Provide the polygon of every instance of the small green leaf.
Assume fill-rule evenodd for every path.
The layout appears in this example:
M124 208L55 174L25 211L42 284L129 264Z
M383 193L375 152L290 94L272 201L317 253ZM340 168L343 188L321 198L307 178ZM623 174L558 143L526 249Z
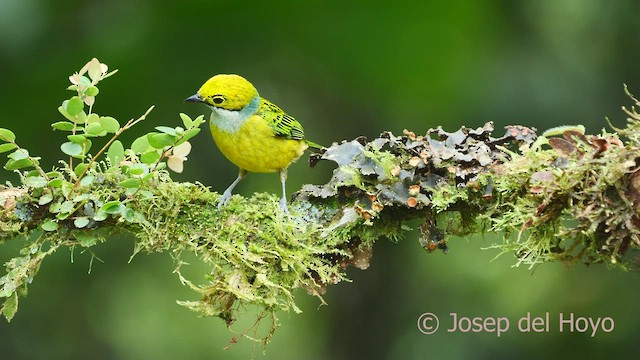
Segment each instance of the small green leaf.
M71 200L72 202L77 203L85 200L89 198L91 196L88 194L83 194L76 196L72 199Z
M116 166L120 164L124 159L125 157L123 144L119 140L115 140L110 146L108 150L107 155L109 159L112 166Z
M72 142L65 142L60 147L63 152L64 153L70 156L77 156L82 155L83 150L82 146L76 143Z
M85 91L85 95L90 96L94 96L98 95L99 91L99 89L95 86L89 86Z
M180 113L179 115L182 120L185 127L185 128L190 129L193 125L193 120L187 115L183 113Z
M121 202L116 200L117 201L112 201L105 204L99 209L109 214L118 214L124 211L125 207Z
M75 96L70 99L66 105L66 110L69 115L74 116L78 115L82 112L84 108L84 104L82 100L79 96Z
M85 136L81 135L67 135L68 140L69 140L74 143L81 145L87 141L87 139Z
M28 167L33 166L33 162L32 160L27 158L27 159L16 160L10 159L6 164L4 167L5 169L10 171L15 170L16 170Z
M88 164L84 163L80 163L75 167L74 172L76 176L80 176L85 170L88 166Z
M56 188L61 187L64 181L65 183L65 180L61 179L54 179L50 180L48 185L51 187Z
M123 211L123 216L126 221L132 223L135 221L135 211L132 209L128 207Z
M86 125L85 129L85 133L92 135L99 135L105 131L99 121L94 123L91 123Z
M57 171L51 171L46 173L47 177L52 178L58 178L63 177L63 174L61 172Z
M38 200L38 204L41 205L45 205L49 203L53 200L53 197L51 193L44 193Z
M142 155L140 158L141 161L146 164L155 164L160 158L160 154L158 151L152 150Z
M151 146L157 149L162 149L175 143L175 137L171 135L164 133L161 134L157 133L150 133L146 136Z
M95 123L99 122L100 118L100 116L94 113L87 115L86 123L88 124Z
M15 138L15 134L11 131L7 129L3 128L0 128L0 141L9 142L14 142L16 137Z
M136 188L140 187L141 183L141 181L140 179L130 178L131 179L127 179L120 182L120 186L124 187L125 188Z
M60 213L64 213L69 214L73 212L75 206L73 202L69 200L65 200L61 205L59 211Z
M36 188L41 188L46 187L48 183L47 180L40 176L34 176L32 177L26 177L24 180L24 184L29 187Z
M87 114L83 111L75 117L75 122L79 124L85 124L88 118Z
M79 241L80 245L84 247L88 247L92 246L96 244L98 240L98 238L93 235L90 231L78 231L78 230L72 232L74 237Z
M50 232L58 229L59 225L58 223L52 220L48 220L41 225L42 229L42 230Z
M193 127L198 127L207 121L204 119L204 115L200 115L195 119L193 121Z
M18 160L27 159L29 156L29 154L27 150L25 149L19 149L8 155L9 158L14 160Z
M112 117L101 117L99 121L103 129L109 133L115 133L120 129L120 125L118 121L114 118Z
M150 146L149 142L147 138L147 135L143 135L135 140L132 144L131 146L131 150L132 150L137 154L145 153L149 148Z
M11 143L3 143L5 144L0 144L0 153L2 153L10 151L16 148L17 147L15 144Z
M165 126L158 126L154 128L161 132L167 134L174 136L176 136L176 130L173 128Z
M193 129L186 130L183 135L180 141L175 144L178 145L179 145L189 140L198 134L201 130L200 128L191 128Z
M60 212L61 202L59 201L55 203L54 203L49 206L49 210L50 212L55 214Z
M100 209L99 209L95 214L93 217L94 221L104 221L106 218L107 220L108 215L104 210Z
M71 116L66 110L65 108L67 103L68 103L68 100L66 100L63 104L62 106L58 107L58 111L67 119L70 121L76 121L75 117Z
M74 226L78 228L83 228L87 226L89 224L90 220L88 217L79 217L74 220Z
M128 173L132 175L137 176L143 175L149 172L149 168L147 165L143 164L135 164L131 166L130 166L128 170Z
M18 294L17 292L13 292L13 293L4 303L1 310L2 313L7 320L9 323L16 313L18 308Z
M86 176L81 179L80 184L82 186L88 186L92 184L95 178L94 176L88 175L90 176Z
M61 121L51 124L52 128L56 130L67 131L71 131L74 129L74 125L72 122L66 121Z
M85 154L89 153L90 147L91 149L92 144L91 140L87 139L85 143L83 145L83 154Z

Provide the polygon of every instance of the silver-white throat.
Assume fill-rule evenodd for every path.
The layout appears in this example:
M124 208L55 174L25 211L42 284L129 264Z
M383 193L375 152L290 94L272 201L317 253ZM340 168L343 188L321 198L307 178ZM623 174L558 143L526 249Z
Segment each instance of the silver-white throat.
M237 132L250 116L254 115L258 110L260 103L260 97L256 95L249 104L240 110L235 111L233 110L228 110L217 107L211 106L212 112L210 119L212 125L214 125L221 130L226 132L233 133Z

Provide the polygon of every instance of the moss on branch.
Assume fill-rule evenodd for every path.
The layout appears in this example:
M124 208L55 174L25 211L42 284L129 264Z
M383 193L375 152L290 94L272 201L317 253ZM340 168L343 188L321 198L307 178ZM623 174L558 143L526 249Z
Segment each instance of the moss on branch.
M267 343L277 323L276 311L299 311L292 294L298 287L321 299L328 285L346 280L345 269L349 266L367 269L376 241L383 238L401 240L410 220L422 219L420 244L426 251L447 250L447 237L492 232L504 233L504 242L494 245L503 253L514 253L518 263L531 266L548 261L602 263L635 269L640 240L640 172L640 117L633 107L625 112L629 115L627 128L588 136L580 125L552 129L537 137L534 129L511 125L495 136L492 122L475 129L463 128L449 133L439 127L419 136L407 130L400 137L387 131L373 141L362 138L335 144L309 159L312 165L319 161L333 161L337 166L328 184L306 185L295 194L289 207L291 215L280 212L276 195L256 194L248 198L235 195L224 209L217 209L218 194L199 184L173 182L164 167L183 163L187 139L197 134L203 121L181 115L184 127L157 127L158 132L143 135L127 148L115 138L145 116L121 126L113 119L82 111L88 90L108 75L96 60L87 65L90 77L75 73L72 89L79 94L61 105L61 114L69 120L53 124L55 129L73 132L61 149L72 158L49 172L40 167L38 159L19 147L12 132L0 128L0 152L11 152L5 169L20 170L21 186L0 189L0 244L17 238L22 246L21 252L5 264L6 274L0 278L0 297L6 298L0 311L10 321L45 257L62 247L90 248L120 233L131 233L137 238L135 253L166 252L173 257L180 282L197 292L197 299L178 302L202 315L216 316L231 324L245 304L263 309L258 319L271 317L272 327L262 340ZM186 256L196 255L209 270L200 277L187 278L182 272ZM114 134L94 158L88 152L92 142L87 139L110 134Z

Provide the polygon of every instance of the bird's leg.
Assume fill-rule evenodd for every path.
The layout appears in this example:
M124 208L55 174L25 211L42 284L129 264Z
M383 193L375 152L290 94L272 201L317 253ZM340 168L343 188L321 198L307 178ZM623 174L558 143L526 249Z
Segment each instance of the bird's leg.
M247 171L243 169L240 168L238 176L232 183L224 192L222 196L219 201L218 206L219 209L226 205L230 199L232 195L232 192L236 185L247 175Z
M287 169L281 169L280 172L280 177L282 185L282 190L283 194L281 199L280 202L280 206L284 213L288 213L287 203L286 192L286 187L285 185L287 177Z

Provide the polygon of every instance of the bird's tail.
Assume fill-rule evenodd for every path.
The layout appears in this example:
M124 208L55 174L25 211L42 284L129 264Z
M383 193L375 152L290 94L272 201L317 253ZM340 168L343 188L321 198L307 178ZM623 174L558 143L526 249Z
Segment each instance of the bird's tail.
M322 150L324 147L320 145L309 140L307 140L305 139L306 144L312 149L318 151Z

